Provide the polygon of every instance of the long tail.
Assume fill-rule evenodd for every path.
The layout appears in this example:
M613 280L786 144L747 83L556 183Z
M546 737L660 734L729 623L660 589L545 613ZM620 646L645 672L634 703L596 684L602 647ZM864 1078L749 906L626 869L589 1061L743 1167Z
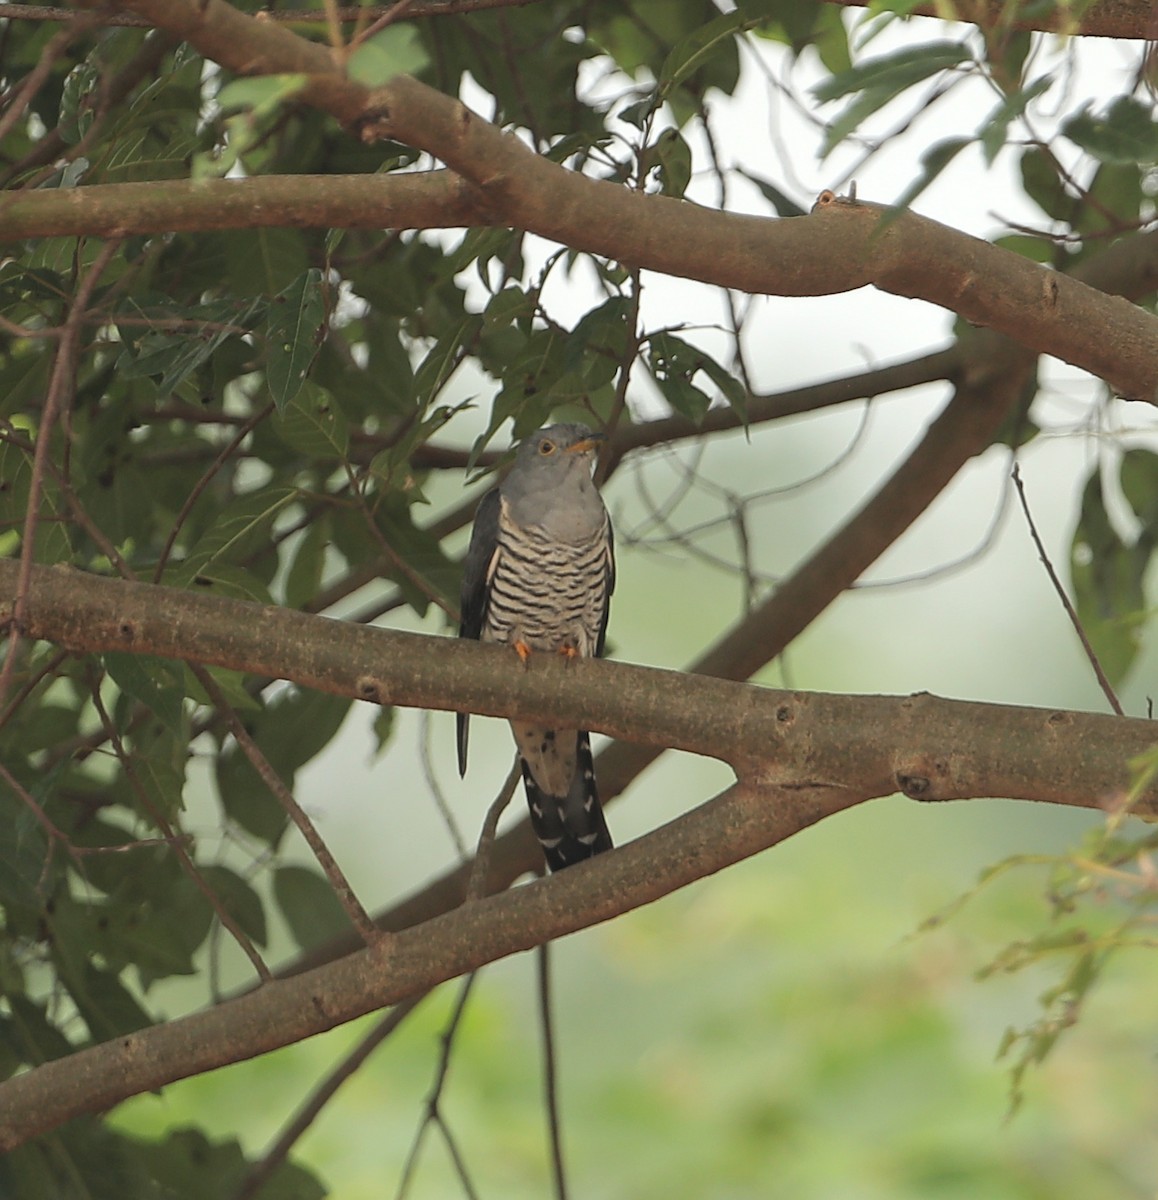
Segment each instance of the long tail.
M597 790L589 734L581 730L577 736L576 768L569 795L559 797L546 794L536 783L526 762L522 761L522 771L532 826L542 846L549 869L554 872L613 848L613 842L604 817Z

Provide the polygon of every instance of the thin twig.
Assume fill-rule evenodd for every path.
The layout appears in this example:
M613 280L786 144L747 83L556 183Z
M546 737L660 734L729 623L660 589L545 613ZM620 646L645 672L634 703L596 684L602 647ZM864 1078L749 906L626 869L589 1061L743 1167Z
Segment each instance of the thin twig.
M467 1195L473 1197L475 1193L456 1143L439 1110L439 1102L447 1075L454 1037L477 975L475 971L465 978L454 1012L442 1036L442 1049L435 1079L427 1099L423 1119L417 1131L404 1167L397 1195L400 1200L405 1196L414 1172L423 1141L431 1124L437 1125L443 1137ZM497 796L487 810L466 890L466 903L483 899L487 890L490 850L500 816L509 803L521 773L518 756Z
M478 972L471 972L462 982L457 1000L449 1020L440 1037L441 1049L434 1079L424 1105L424 1112L406 1160L396 1195L399 1200L404 1200L410 1185L427 1132L434 1123L440 1126L445 1138L449 1138L448 1132L440 1117L439 1107L443 1090L447 1079L453 1043ZM455 1149L448 1139L448 1145L454 1155Z
M84 314L101 276L120 247L121 239L112 239L104 243L77 289L70 312L62 328L37 435L22 535L20 567L9 630L7 653L0 671L0 704L6 694L15 668L27 603L41 497L54 424L71 403L75 384L76 362Z
M153 583L161 583L168 560L180 531L197 501L216 475L249 435L275 408L271 402L244 421L235 434L223 448L190 491L175 518L154 570Z
M238 744L273 795L277 798L313 852L351 921L366 945L375 945L384 936L376 927L359 900L348 880L312 823L248 732L210 672L199 663L189 662L189 667L207 694Z
M434 724L430 710L422 710L419 721L419 753L421 766L425 781L449 835L460 862L466 862L469 858L468 848L445 794L437 777L432 742L432 733Z
M272 973L249 937L206 881L183 844L187 839L178 833L147 791L100 695L100 680L91 668L89 673L90 695L96 711L107 733L114 752L124 771L127 780L138 802L149 819L171 845L180 867L209 904L221 924L232 936L253 966L260 979L265 983L273 978Z
M72 41L89 26L93 24L92 18L86 15L77 22L75 12L70 26L55 33L45 46L35 65L22 82L14 95L8 100L7 109L0 118L0 139L1 141L22 118L32 98L48 78L57 59L63 55ZM3 16L8 17L6 5L3 10Z
M556 1200L567 1200L568 1193L563 1155L558 1086L557 1064L553 1025L550 962L550 942L543 942L536 949L537 987L543 1043L543 1071L544 1093L547 1118L553 1183Z
M520 760L517 755L500 791L488 809L484 820L466 889L465 903L480 900L487 895L491 852L499 818L511 800L521 774Z
M405 18L415 6L415 0L396 0L396 2L384 11L365 28L361 30L351 39L350 48L353 49L365 42L390 25Z
M309 1128L340 1087L360 1069L379 1045L390 1036L430 993L422 992L399 1003L389 1010L358 1043L318 1084L283 1129L277 1139L260 1160L253 1164L235 1195L234 1200L253 1200L287 1158L294 1145Z
M1012 476L1031 537L1053 587L1077 635L1098 682L1112 710L1119 716L1124 716L1124 711L1111 683L1107 677L1057 574L1039 535L1032 517L1020 473L1019 464L1015 463L1012 472Z

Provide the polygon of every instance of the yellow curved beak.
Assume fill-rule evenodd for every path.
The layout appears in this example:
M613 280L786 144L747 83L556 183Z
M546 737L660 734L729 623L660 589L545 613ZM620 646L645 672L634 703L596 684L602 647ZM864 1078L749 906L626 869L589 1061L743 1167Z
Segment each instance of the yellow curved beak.
M595 432L588 437L581 440L566 448L568 453L581 453L594 450L602 443L606 441L606 435L601 432Z

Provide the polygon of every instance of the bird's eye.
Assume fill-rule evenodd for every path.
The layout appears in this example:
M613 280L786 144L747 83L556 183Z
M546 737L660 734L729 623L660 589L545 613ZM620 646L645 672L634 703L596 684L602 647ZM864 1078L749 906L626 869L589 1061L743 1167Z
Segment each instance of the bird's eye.
M545 440L540 443L539 449L539 453L545 456L553 454L556 449L555 443L549 440Z

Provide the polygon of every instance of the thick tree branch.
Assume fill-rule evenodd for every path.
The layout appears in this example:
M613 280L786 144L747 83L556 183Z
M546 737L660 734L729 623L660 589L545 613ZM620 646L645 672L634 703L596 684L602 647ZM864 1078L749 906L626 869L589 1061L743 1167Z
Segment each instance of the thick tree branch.
M1053 781L1052 799L1068 793L1076 803L1114 802L1128 782L1127 758L1148 746L1153 734L1148 722L948 702L924 696L907 699L796 696L725 684L751 699L760 693L775 706L767 743L799 742L800 758L790 771L779 762L633 844L545 880L464 906L326 966L276 982L204 1012L131 1034L46 1064L0 1085L0 1151L9 1150L79 1114L105 1109L132 1095L312 1036L510 954L627 912L785 839L824 817L890 791L896 779L914 796L937 799L948 783L981 796L1022 768ZM875 763L851 762L865 746L836 745L851 727L807 718L813 703L832 711L860 706L859 737L871 732ZM399 642L437 642L448 661L482 648L393 633L395 666L403 668L412 650ZM596 673L621 676L669 674L595 661ZM841 779L842 765L826 759L826 747L837 751L853 774ZM881 710L886 706L899 717L897 742ZM563 674L566 665L548 662L546 674ZM682 685L720 684L688 677ZM1158 797L1151 792L1144 801L1152 812ZM980 738L964 750L966 733Z
M872 205L830 201L805 218L771 219L723 213L660 196L645 196L564 170L489 127L499 140L519 147L520 169L536 164L528 179L508 193L519 198L515 204L448 171L382 176L281 176L242 180L99 185L31 194L11 193L0 201L3 240L78 234L117 236L158 232L271 227L443 228L512 225L587 251L649 269L758 294L812 296L842 292L873 284L882 290L942 305L978 325L993 327L1037 352L1052 354L1102 377L1124 395L1154 402L1158 392L1158 320L1139 307L1079 279L1046 270L1026 258L909 212L881 224L887 210ZM1158 287L1158 233L1123 239L1122 256L1130 256L1135 296Z
M1122 299L1108 297L1073 279L1047 270L1011 252L909 212L895 215L878 206L827 199L808 217L780 220L724 214L673 198L648 195L571 172L534 153L523 141L477 116L457 100L404 75L373 91L348 79L330 51L272 23L253 19L221 0L127 0L123 7L146 17L227 68L245 74L299 72L310 78L300 97L370 136L393 138L430 152L477 189L491 224L509 225L625 264L758 294L826 295L871 285L893 294L924 299L955 312L976 325L994 328L1037 352L1051 354L1103 378L1123 396L1154 402L1158 397L1158 319ZM83 7L94 7L99 0L79 0Z
M488 223L477 191L448 169L388 175L260 176L250 179L184 180L113 184L7 193L0 198L0 239L4 242L44 236L118 236L118 231L136 234L286 227L299 228L319 227L385 229L472 227Z
M728 761L742 777L788 786L846 786L873 796L903 791L924 800L990 795L1092 807L1112 802L1130 784L1129 760L1154 742L1153 726L1149 722L932 699L809 695L619 663L532 656L529 668L516 667L507 648L361 626L204 594L107 579L68 569L34 568L27 603L25 634L83 652L113 650L192 661L296 681L300 685L375 702L520 718L547 717L566 727L584 727L651 745L674 747ZM10 619L17 564L0 560L0 627ZM1158 797L1158 785L1143 799L1148 812Z
M738 784L692 812L619 851L541 881L463 907L325 967L272 984L211 1009L125 1036L53 1061L0 1084L0 1154L76 1116L106 1109L127 1098L182 1078L259 1055L329 1029L504 957L632 910L778 842L834 812L868 798L843 789L809 786L793 789Z
M999 0L966 1L950 6L932 3L915 5L906 14L973 23L986 30L992 27L1138 40L1153 39L1156 34L1155 15L1150 0L1098 0L1080 8L1058 5L1014 7ZM390 13L393 5L340 6L333 12L318 8L284 8L263 13L263 19L295 24L327 23L335 19L344 23L364 23ZM523 7L539 0L417 0L406 10L406 20L503 8ZM77 15L70 9L49 5L7 4L4 12L7 19L34 21L74 21ZM111 26L147 27L151 22L133 14L116 12L105 15L104 23ZM868 7L868 0L824 0L843 7Z
M591 680L602 674L625 683L650 682L663 694L639 705L641 728L676 689L725 688L734 704L723 721L751 728L765 766L717 797L635 843L537 883L463 906L326 966L276 982L204 1012L144 1030L46 1064L0 1085L0 1151L9 1150L81 1113L100 1111L145 1090L278 1048L409 997L486 963L624 913L785 839L824 817L890 791L898 784L918 799L1011 793L1015 776L1042 789L1040 797L1087 805L1117 801L1129 783L1128 759L1150 745L1153 734L1147 721L957 703L921 696L898 700L876 697L807 697L593 661ZM390 647L397 695L425 689L411 669L432 667L425 641L445 659L481 657L488 648L375 630ZM240 643L275 641L283 616L316 628L326 621L212 599L210 605L240 621ZM135 593L165 590L90 580L98 593L110 588L127 594L120 626L140 629ZM48 620L60 580L35 587L37 620ZM499 672L515 713L524 672ZM565 676L567 665L546 661L524 678ZM93 641L116 633L117 617L105 612ZM182 628L190 636L209 613L203 602ZM585 679L580 690L591 696L593 713L602 707L600 690ZM303 644L281 643L291 658L314 657ZM564 717L543 692L541 713ZM751 716L766 708L765 728L757 732ZM1143 798L1147 811L1157 811L1154 789ZM339 626L347 635L368 632ZM70 574L43 570L37 576Z
M1158 18L1151 0L1096 0L1089 4L1012 5L1001 0L956 0L948 4L938 2L918 4L906 10L906 15L932 17L975 24L984 30L997 29L1057 32L1072 35L1144 40L1158 38ZM870 0L824 0L843 7L867 8Z

